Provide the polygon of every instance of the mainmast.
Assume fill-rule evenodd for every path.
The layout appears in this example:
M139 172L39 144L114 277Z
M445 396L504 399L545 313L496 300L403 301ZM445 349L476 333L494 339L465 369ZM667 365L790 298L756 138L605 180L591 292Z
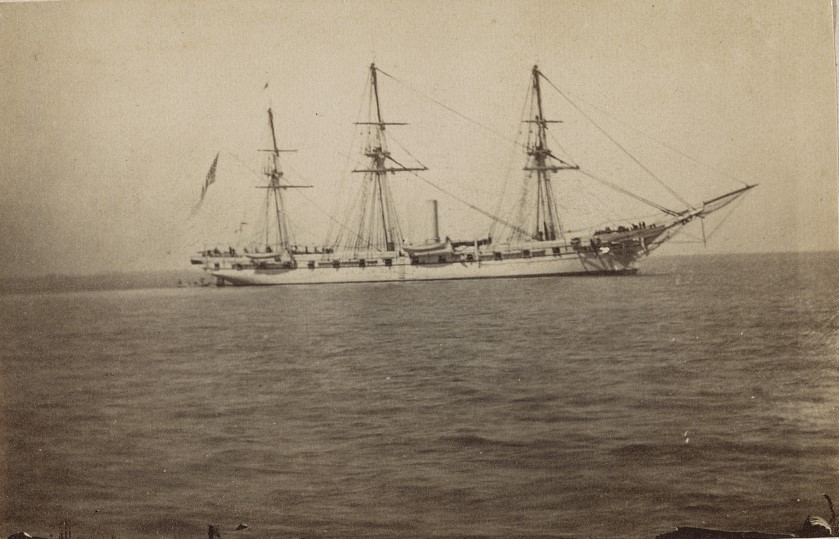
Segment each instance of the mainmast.
M387 173L418 171L428 170L425 166L407 167L396 161L388 150L385 130L387 125L407 125L403 123L385 122L382 116L378 90L377 71L375 64L370 64L370 72L371 96L375 105L375 121L357 122L357 125L369 125L367 140L365 145L364 154L369 160L369 165L365 168L352 170L356 173L363 173L365 177L361 206L362 213L356 233L355 251L366 251L372 249L383 251L394 251L402 244L402 240Z
M532 71L532 90L536 103L536 110L533 119L525 122L534 124L536 128L535 136L528 141L527 153L531 158L524 170L532 172L536 171L537 180L535 232L534 237L539 240L553 241L564 234L562 229L551 184L550 173L562 170L575 170L579 168L564 161L553 155L547 144L547 123L559 123L544 119L540 83L541 73L535 64Z

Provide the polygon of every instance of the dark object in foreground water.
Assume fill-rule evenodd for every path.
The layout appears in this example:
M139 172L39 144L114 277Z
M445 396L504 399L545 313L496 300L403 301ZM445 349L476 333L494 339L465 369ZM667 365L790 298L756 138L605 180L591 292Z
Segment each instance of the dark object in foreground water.
M832 537L832 531L831 527L826 520L818 516L808 516L803 525L802 528L800 537L809 538Z
M727 531L703 528L685 527L678 527L676 531L658 535L655 539L775 539L798 538L826 538L833 537L831 527L824 518L816 516L808 516L799 534L783 533L771 533L748 531Z
M746 532L740 531L726 531L702 528L686 527L678 527L676 531L658 535L655 539L778 539L795 538L796 536L792 534L785 534L767 533L750 531Z
M823 495L827 501L831 514L830 522L818 516L808 516L798 534L784 534L757 532L737 532L691 527L679 527L676 531L658 535L655 539L758 539L803 538L825 538L834 537L832 528L836 520L836 515L832 501L828 494Z

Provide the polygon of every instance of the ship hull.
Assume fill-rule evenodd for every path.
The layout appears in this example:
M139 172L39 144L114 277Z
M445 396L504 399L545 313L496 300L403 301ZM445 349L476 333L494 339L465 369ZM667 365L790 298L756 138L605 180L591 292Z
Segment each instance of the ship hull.
M532 258L523 258L512 260L464 261L434 264L413 264L406 256L393 260L392 265L360 266L337 265L275 269L265 269L251 268L222 270L211 273L226 284L242 286L293 285L337 283L388 282L453 280L511 278L557 276L610 276L633 275L638 270L630 264L619 263L614 257L587 255L563 256Z

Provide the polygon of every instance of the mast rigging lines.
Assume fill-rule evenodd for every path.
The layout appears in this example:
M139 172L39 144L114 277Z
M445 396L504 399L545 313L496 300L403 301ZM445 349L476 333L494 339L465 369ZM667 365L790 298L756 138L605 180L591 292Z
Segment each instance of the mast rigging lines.
M690 210L695 209L688 201L669 186L604 129L573 100L539 70L537 75L542 78L585 118L590 123L624 153L648 175L665 189L682 204ZM376 68L378 72L405 87L424 99L460 117L487 132L520 148L527 149L527 145L513 139L478 121L417 89L412 85L380 69ZM608 181L585 169L577 167L578 171L585 176L615 191L672 216L678 215L682 212L671 209ZM511 226L496 215L484 210L473 207L467 204L471 208L505 226ZM669 146L659 142L663 146L697 163L703 164L694 158ZM431 185L449 196L453 195L436 185ZM525 120L525 122L539 123L535 120ZM460 203L465 202L456 198ZM741 180L735 180L742 184ZM727 177L731 177L720 172Z
M564 92L534 66L532 81L532 92L524 105L538 106L538 113L522 121L530 125L526 143L521 142L521 133L514 139L464 114L371 64L367 88L369 97L368 106L376 121L354 122L357 126L367 126L368 139L364 153L370 160L365 167L357 167L351 172L362 173L373 181L361 191L362 217L354 228L325 212L330 219L329 230L336 224L354 237L355 249L391 250L402 238L401 226L393 209L393 196L386 178L388 173L408 172L433 188L492 221L491 234L498 223L521 237L552 240L565 234L552 191L549 173L563 170L578 171L584 176L612 190L671 216L677 216L696 208L669 186L605 130ZM387 148L386 125L407 125L402 122L384 122L378 94L377 72L385 76L426 100L456 115L496 137L526 150L530 158L524 170L537 175L535 232L527 232L528 225L513 223L464 199L448 189L418 174L428 169L395 139L394 140L419 166L406 166L391 156ZM573 158L567 161L555 156L547 146L547 136L551 137L565 155L571 155L548 130L547 123L557 123L543 118L539 79L544 80L600 132L645 172L688 209L681 211L675 211L609 181L576 164ZM269 108L269 119L273 148L265 151L271 154L269 169L264 172L269 178L268 190L272 191L273 205L276 212L278 241L287 248L291 240L291 232L282 210L281 190L305 186L280 184L281 171L277 159L281 151L277 147L272 115ZM688 155L660 143L673 151L700 163ZM339 232L336 244L344 233Z

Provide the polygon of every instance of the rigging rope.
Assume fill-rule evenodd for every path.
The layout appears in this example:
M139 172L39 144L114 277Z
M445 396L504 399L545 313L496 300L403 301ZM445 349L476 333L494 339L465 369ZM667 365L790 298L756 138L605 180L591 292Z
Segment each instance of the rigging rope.
M522 136L522 125L520 122L515 141L515 144L511 145L511 150L503 180L501 192L499 197L494 212L497 216L501 213L502 207L507 190L510 177L512 173L513 162L517 154L516 150L520 145L519 141ZM524 115L530 96L529 92L524 92L525 97L523 101L519 118L523 119ZM489 232L490 237L494 236L497 222L493 220Z
M502 219L479 207L468 202L449 191L413 171L408 171L413 175L429 185L457 201L485 216L506 226L532 239L537 239L536 237L516 226ZM391 158L392 161L404 167L405 166Z
M634 193L596 176L583 169L579 168L577 170L584 175L608 187L661 211L670 215L676 215L679 213L668 209ZM576 159L572 156L568 150L563 147L550 131L548 131L549 134L554 141L569 157L572 163L576 163Z
M603 108L582 97L578 97L579 100L584 102L619 124L638 133L665 148L690 160L691 161L733 181L740 183L746 186L749 184L717 168L694 157L689 154L674 147L652 136L640 129L627 122L625 122L616 117Z
M590 122L652 177L682 203L689 208L695 208L668 186L630 153L604 130L549 79L540 73L542 77ZM449 106L421 92L414 87L376 67L377 71L414 92L425 99L451 112L498 137L511 143L518 147L527 149L527 145L512 139L481 123L453 109ZM679 213L663 206L605 180L580 169L581 173L617 191L670 215L676 215ZM524 232L519 228L484 210L476 207L433 184L428 180L414 173L414 175L441 191L478 212L501 224L511 227L515 230L535 239L532 235ZM528 102L526 98L523 108L526 108ZM569 152L560 146L563 151Z
M340 204L344 197L342 195L346 181L350 171L350 164L348 159L344 164L339 181L338 192L339 196L337 196L333 205L334 214L339 214L341 209ZM365 102L364 98L367 93L370 82L368 78L358 100L359 103L356 115L356 123L360 120L363 107ZM352 135L350 138L350 146L347 153L349 154L355 146L355 141L358 135L357 125L353 125ZM333 230L332 221L331 221L326 233L325 238L326 243L329 244L329 238L331 238ZM339 238L336 236L336 246Z
M667 214L674 216L678 215L678 212L673 211L666 208L639 195L633 193L601 178L600 178L589 172L583 169L578 169L578 172L613 189L652 207L653 207Z
M736 199L730 207L729 212L720 220L718 222L715 228L706 235L706 240L710 240L721 228L726 221L732 216L737 208L742 202L744 199L744 197L738 196L737 201Z
M523 145L516 140L512 139L505 135L463 114L443 103L429 96L424 94L412 86L394 77L378 68L375 70L409 89L421 97L455 114L469 122L487 131L504 140L526 149L526 146Z
M656 181L683 204L691 209L695 209L694 207L659 178L616 140L588 115L573 101L549 79L545 75L540 73L540 76L546 81L595 127L645 171ZM669 209L666 213L673 213Z
M493 223L500 223L506 226L511 227L517 231L525 234L529 237L533 238L535 237L510 224L493 214L474 205L469 203L453 194L445 190L412 171L410 171L415 176L447 195L470 208L490 218ZM406 148L397 140L396 140L391 133L390 137L394 142L414 160L421 165L423 164ZM404 168L404 166L392 157L388 156L389 160ZM492 228L490 232L490 238L492 235Z
M341 228L355 235L355 232L347 227L341 222L335 218L327 211L314 202L312 199L303 194L302 190L298 190L298 194L307 201L329 219L333 223L337 225ZM261 179L261 175L255 171L235 154L226 151L225 153L227 154L235 160L244 168L257 178ZM312 181L298 172L286 163L285 168L294 171L297 176L310 183L314 183ZM266 222L266 231L268 227Z
M350 232L354 234L354 232L343 223L338 220L332 216L329 212L320 206L307 196L301 191L299 191L299 196L300 196L311 204L330 220L330 223L333 223L337 225L341 228ZM295 175L310 183L314 183L311 180L299 173L300 172L295 171ZM294 171L295 169L286 164L286 168Z

